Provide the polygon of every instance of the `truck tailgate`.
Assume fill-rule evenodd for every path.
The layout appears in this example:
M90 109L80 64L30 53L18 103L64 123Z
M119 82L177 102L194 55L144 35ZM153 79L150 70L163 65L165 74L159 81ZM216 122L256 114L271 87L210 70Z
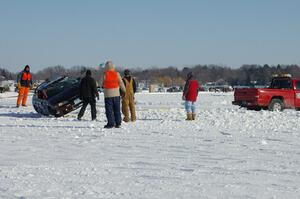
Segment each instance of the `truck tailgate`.
M234 93L234 101L250 101L257 100L258 93L258 89L254 88L243 88L241 89L236 89Z

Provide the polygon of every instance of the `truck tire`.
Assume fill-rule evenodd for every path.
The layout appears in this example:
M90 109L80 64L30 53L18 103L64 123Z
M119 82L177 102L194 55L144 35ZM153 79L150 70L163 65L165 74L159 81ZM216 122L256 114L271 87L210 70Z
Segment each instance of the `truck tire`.
M284 104L282 100L280 99L275 99L277 98L273 99L272 99L269 105L268 109L271 111L283 111L284 109Z

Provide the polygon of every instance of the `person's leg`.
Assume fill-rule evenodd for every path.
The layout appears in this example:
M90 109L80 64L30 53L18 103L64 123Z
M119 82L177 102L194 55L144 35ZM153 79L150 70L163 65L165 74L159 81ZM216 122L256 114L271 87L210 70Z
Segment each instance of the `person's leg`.
M23 98L24 92L24 87L20 86L22 87L19 87L19 92L17 102L17 107L19 107Z
M92 120L95 120L97 116L96 115L96 100L93 98L92 97L90 102L91 110L91 114Z
M185 109L188 115L190 113L191 115L192 111L191 104L193 104L189 101L185 101Z
M121 124L121 118L120 103L120 97L114 97L114 102L113 106L114 104L113 110L114 108L114 117L116 126L120 126Z
M112 98L105 98L105 111L107 119L107 123L106 127L110 128L114 127L115 123L114 110L113 103L113 99L115 98L110 97Z
M85 111L88 104L88 101L84 99L83 102L83 104L77 117L77 119L79 119L80 120L83 116Z
M22 106L26 106L26 102L27 102L28 95L30 88L28 87L24 87L24 92L22 102Z
M125 97L123 97L122 100L122 112L124 116L124 117L123 121L125 122L129 122L129 109L128 111L129 102L127 98Z
M189 101L185 101L185 107L187 114L187 119L185 120L192 120L192 114L191 103L193 103Z
M129 100L129 105L131 117L131 121L136 121L136 113L134 101L134 97L132 95Z
M196 106L195 102L192 102L191 106L192 112L192 120L195 120L196 118Z

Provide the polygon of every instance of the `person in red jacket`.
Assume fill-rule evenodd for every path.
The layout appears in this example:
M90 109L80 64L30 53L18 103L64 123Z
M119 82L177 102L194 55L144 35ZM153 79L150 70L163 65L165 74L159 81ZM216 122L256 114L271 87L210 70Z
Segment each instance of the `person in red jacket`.
M196 107L195 103L197 99L199 87L199 83L198 82L193 76L192 72L191 72L187 74L187 78L183 93L182 99L185 100L185 107L187 114L187 119L185 120L195 120L196 116Z

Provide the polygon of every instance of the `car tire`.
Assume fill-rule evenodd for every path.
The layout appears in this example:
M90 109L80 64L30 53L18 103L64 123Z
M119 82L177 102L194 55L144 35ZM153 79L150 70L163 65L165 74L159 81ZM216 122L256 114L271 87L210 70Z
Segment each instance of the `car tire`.
M283 111L284 109L284 104L282 100L280 99L272 99L269 105L268 109L271 111Z

